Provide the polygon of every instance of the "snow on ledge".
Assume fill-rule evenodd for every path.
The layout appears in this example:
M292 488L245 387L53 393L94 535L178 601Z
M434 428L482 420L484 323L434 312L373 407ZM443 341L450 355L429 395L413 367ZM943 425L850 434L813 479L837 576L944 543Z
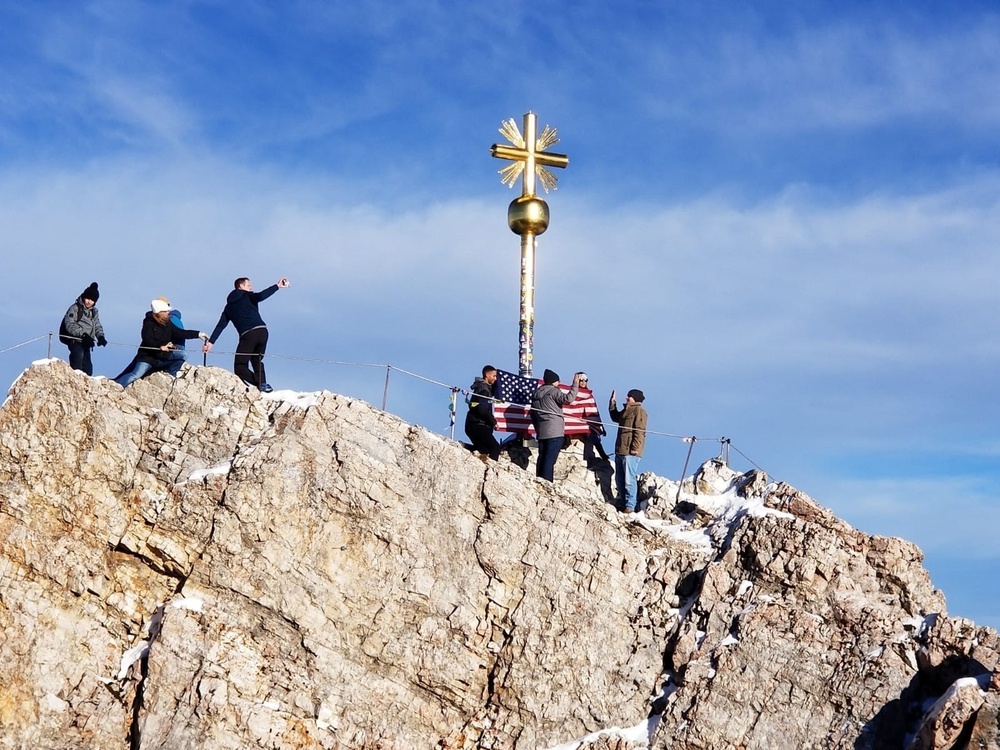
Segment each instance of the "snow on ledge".
M230 460L206 469L195 470L189 475L185 481L199 481L211 476L227 476L231 469L232 461Z
M974 677L958 678L934 704L923 719L925 723L935 720L947 706L958 694L962 690L966 688L973 688L978 690L981 696L985 694L989 684L990 674Z
M680 499L712 514L713 519L703 527L694 527L687 521L679 523L669 520L650 520L643 511L630 517L629 521L637 524L650 531L664 533L679 541L689 545L699 552L711 553L714 549L716 542L724 533L720 535L720 529L730 529L745 516L754 517L772 516L790 519L794 518L793 514L767 507L763 497L742 498L734 486L719 495L681 493Z
M138 661L148 654L149 648L149 642L144 640L138 643L132 648L126 651L121 658L121 664L117 679L120 681L126 678L129 668Z
M180 597L172 599L170 603L172 608L196 612L203 612L204 601L194 596L188 596L186 597Z
M317 404L323 391L311 392L300 392L292 390L277 390L270 393L261 393L263 399L289 403L293 406L302 409L306 409Z
M616 736L634 745L647 745L662 718L658 715L650 717L639 724L629 728L624 728L613 727L595 732L576 740L548 748L548 750L577 750L586 743L591 743L603 736Z

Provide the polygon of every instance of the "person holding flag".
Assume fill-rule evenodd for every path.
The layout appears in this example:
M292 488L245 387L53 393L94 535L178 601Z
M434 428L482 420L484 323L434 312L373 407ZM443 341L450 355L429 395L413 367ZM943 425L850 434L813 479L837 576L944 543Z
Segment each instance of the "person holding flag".
M584 445L584 455L588 463L595 460L595 451L603 462L610 462L610 458L603 446L601 439L607 433L603 424L591 391L590 397L583 408L581 416L587 423L588 431L582 438ZM584 372L580 372L578 381L582 392L589 390L589 376Z
M471 393L468 401L469 407L465 424L465 431L475 449L480 453L498 461L502 447L493 435L497 422L493 412L493 385L497 379L497 369L491 365L487 365L482 368L482 377L476 377L470 389Z
M580 373L574 375L572 386L567 392L559 388L559 375L547 368L543 375L543 384L534 393L531 400L531 417L535 428L539 451L536 467L536 476L553 481L554 467L565 438L565 418L563 412L563 406L575 400L578 394Z

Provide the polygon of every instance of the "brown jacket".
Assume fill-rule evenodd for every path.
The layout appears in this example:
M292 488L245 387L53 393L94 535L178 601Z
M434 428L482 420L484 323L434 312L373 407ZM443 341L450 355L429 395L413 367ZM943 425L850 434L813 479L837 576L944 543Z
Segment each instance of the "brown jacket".
M621 455L631 455L642 456L644 448L648 415L641 403L635 402L626 405L624 409L619 411L613 398L609 405L610 418L619 425L615 446L615 453Z

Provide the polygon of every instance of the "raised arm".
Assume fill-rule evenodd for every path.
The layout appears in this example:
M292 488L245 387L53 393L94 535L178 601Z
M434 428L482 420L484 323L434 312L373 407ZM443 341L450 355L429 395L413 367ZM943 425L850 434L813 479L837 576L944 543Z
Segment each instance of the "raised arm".
M259 292L253 292L249 293L251 299L255 304L268 298L278 291L279 288L287 288L289 285L288 279L284 277L276 283Z

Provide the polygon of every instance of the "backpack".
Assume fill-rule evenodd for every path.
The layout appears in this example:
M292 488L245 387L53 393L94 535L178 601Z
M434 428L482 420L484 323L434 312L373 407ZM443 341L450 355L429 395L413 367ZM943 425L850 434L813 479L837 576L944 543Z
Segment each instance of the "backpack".
M66 327L66 322L67 314L63 319L60 325L59 336L60 342L66 345L79 342L78 338L71 336ZM82 315L83 311L80 304L76 303L76 319L78 324L82 319Z

